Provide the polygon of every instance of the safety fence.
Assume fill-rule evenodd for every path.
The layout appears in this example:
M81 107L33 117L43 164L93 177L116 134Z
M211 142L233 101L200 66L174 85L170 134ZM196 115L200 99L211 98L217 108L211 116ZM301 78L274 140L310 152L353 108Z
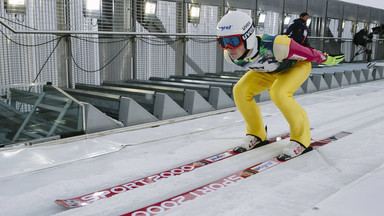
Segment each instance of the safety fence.
M172 75L186 75L239 70L240 68L225 61L216 40L216 24L225 13L235 9L247 13L253 17L257 34L282 34L293 19L298 18L299 12L307 10L311 15L311 21L308 25L311 33L310 43L312 47L328 53L346 53L346 62L367 61L366 47L359 47L352 43L354 34L362 29L369 29L380 25L380 19L373 16L382 10L368 8L368 15L372 18L334 17L331 12L334 8L329 7L330 1L280 1L276 2L260 0L250 3L246 0L238 1L215 1L195 3L189 1L109 0L78 1L62 0L26 0L12 6L10 1L2 0L0 12L0 86L18 83L51 82L60 87L73 87L75 83L99 84L105 81L136 79L144 80L150 77L168 77ZM371 46L373 60L384 59L384 53L378 51L384 48L382 36L374 35ZM351 8L364 12L367 8L335 1L344 9L343 15ZM329 13L325 13L324 9L316 12L317 4L328 5ZM27 3L23 7L22 2Z

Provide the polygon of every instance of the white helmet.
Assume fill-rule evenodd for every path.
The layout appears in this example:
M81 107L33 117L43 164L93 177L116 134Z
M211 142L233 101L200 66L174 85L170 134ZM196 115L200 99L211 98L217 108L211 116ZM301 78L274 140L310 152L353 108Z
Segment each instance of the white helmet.
M217 34L219 41L220 45L224 48L228 45L232 48L238 47L242 44L241 42L245 43L245 47L249 50L254 48L256 41L256 37L255 28L253 24L252 18L247 14L243 12L238 11L234 11L227 14L222 17L217 26ZM232 45L233 40L221 40L229 37L230 36L239 36L240 41L235 40L234 44ZM238 44L239 41L241 44Z

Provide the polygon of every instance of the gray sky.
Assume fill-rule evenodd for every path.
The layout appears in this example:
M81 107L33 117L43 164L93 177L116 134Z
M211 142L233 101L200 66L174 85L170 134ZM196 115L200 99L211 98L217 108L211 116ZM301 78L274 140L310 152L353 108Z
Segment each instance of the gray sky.
M340 0L342 1L356 4L372 7L383 9L384 9L384 1L382 0Z

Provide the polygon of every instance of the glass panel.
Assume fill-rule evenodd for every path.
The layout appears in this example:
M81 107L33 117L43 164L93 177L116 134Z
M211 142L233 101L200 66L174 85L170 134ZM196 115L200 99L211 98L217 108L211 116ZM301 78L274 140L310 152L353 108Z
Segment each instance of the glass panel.
M345 41L344 39L344 41L341 48L341 52L345 54L345 61L348 62L349 62L354 59L352 58L354 57L353 54L354 50L352 48L353 44L351 40L349 41ZM353 37L353 32L354 34L353 28L354 26L352 21L344 20L342 24L342 38L348 38L352 39Z
M324 40L324 46L323 51L328 52L326 53L336 54L341 53L341 49L342 41L338 39L336 39L337 38L339 37L340 33L339 28L340 30L341 25L340 21L337 19L328 18L326 22L325 33L325 37L330 37L335 38L335 39L328 39Z
M258 20L257 30L256 31L257 35L264 34L277 35L279 30L279 13L267 11L263 12L259 12L258 14L261 14L264 18L260 20L258 16Z
M337 38L339 34L339 20L337 19L332 19L331 18L327 19L327 21L325 35L327 37L332 37Z
M377 51L376 47L378 46L378 41L377 43L376 39L379 39L379 35L377 34L373 34L372 40L373 39L371 46L372 52L371 58L372 56L372 60L375 60L377 55ZM370 34L372 32L372 28L376 27L379 25L375 23L370 23L369 26L369 30Z
M27 85L20 85L0 86L0 91L1 95L0 102L0 145L3 146L16 143L20 143L39 142L39 140L56 139L81 134L83 134L83 111L82 106L77 101L66 94L56 87L49 85L35 84Z
M352 21L344 20L342 26L343 30L342 35L343 38L351 38L352 40L353 36L353 23Z

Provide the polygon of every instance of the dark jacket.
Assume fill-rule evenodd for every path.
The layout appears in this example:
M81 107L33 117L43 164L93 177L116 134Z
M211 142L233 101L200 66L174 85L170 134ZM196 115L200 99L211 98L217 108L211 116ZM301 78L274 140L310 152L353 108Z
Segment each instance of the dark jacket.
M286 33L284 33L290 36L290 37L298 43L305 46L309 46L307 37L309 32L306 24L302 19L298 18L299 19L295 19L293 23L288 27Z

